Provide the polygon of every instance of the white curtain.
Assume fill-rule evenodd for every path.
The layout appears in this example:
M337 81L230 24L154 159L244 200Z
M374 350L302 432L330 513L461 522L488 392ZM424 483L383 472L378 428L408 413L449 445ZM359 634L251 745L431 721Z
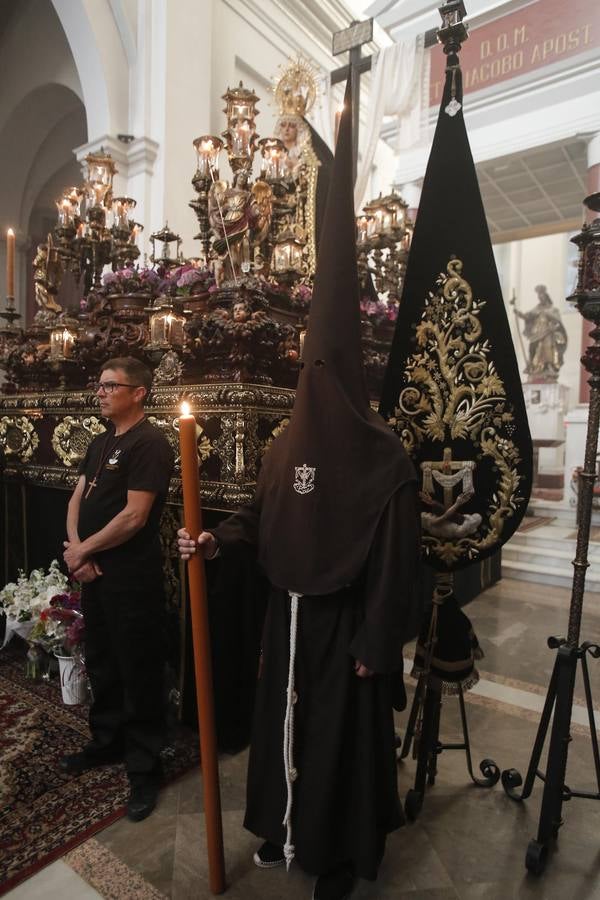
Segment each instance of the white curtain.
M318 82L317 96L317 100L311 112L308 117L312 125L331 150L334 152L334 137L333 130L334 114L331 82L329 73L321 72Z
M369 179L384 116L396 116L398 125L398 150L410 147L420 139L429 101L429 54L425 54L423 36L418 36L414 41L398 43L381 49L374 64L366 125L366 140L363 145L355 188L355 208L358 213L365 202Z

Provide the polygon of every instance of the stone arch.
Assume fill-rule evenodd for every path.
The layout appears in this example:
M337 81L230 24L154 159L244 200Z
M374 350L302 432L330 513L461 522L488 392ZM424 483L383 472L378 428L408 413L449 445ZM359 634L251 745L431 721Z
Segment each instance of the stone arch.
M62 84L47 84L33 90L15 106L0 130L0 144L3 148L3 165L0 169L0 195L3 199L3 218L22 234L26 234L31 208L42 185L59 169L63 167L72 159L73 140L80 143L86 139L86 132L83 106L77 94Z
M62 26L72 54L81 84L82 97L87 117L88 140L92 141L101 137L127 131L129 114L129 64L120 33L108 0L96 0L92 3L76 2L69 0L52 0L52 4Z

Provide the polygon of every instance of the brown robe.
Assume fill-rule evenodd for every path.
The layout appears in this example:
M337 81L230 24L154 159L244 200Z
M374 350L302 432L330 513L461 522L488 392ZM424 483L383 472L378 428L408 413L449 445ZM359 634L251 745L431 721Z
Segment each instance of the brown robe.
M421 610L419 567L418 503L415 484L409 481L394 494L382 514L365 566L355 582L329 595L300 597L297 634L294 762L299 774L293 788L292 838L297 862L310 874L320 875L339 863L351 861L358 876L374 880L385 845L385 835L404 823L397 792L393 713L392 706L394 687L402 694L402 643L415 633ZM272 588L263 632L263 663L257 691L249 764L245 826L253 833L280 846L285 842L284 816L287 796L283 759L283 732L289 664L290 598L284 590ZM239 541L256 546L260 511L256 503L239 511L213 530L228 555ZM360 679L353 670L356 658L377 674L370 678ZM297 552L302 558L302 535L297 536Z

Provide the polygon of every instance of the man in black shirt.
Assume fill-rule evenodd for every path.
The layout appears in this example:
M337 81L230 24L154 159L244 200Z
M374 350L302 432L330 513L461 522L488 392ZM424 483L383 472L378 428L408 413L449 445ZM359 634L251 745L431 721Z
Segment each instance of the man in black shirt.
M124 760L131 786L128 808L129 818L138 821L150 814L155 806L161 775L159 757L165 733L163 634L164 600L159 529L160 518L173 468L173 453L167 439L144 417L143 403L151 387L152 373L137 359L126 357L109 360L103 365L97 389L102 415L111 421L107 431L93 440L79 469L79 479L68 506L64 559L72 575L84 585L82 603L85 622L85 660L93 695L89 718L92 740L82 751L62 758L61 768L72 775L97 766Z

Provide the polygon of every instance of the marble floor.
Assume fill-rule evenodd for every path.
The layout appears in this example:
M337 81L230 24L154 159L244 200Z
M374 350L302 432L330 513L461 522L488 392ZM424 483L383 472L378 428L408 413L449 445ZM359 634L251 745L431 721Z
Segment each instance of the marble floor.
M440 756L437 783L429 790L419 820L390 836L377 883L358 882L352 900L386 900L405 896L409 900L563 900L600 900L600 803L573 798L563 809L565 824L544 875L537 879L526 872L524 859L528 841L535 836L542 792L539 782L528 802L518 805L506 797L500 785L490 789L477 788L469 782L463 753L449 750ZM526 768L555 653L546 646L547 637L567 630L569 590L504 579L466 607L486 654L480 665L481 682L466 698L475 762L491 756L501 768ZM141 824L120 820L7 894L11 900L64 897L79 898L203 900L209 896L200 774L194 771L163 791L156 812ZM257 840L242 829L246 753L221 758L220 767L228 890L225 895L233 900L309 900L313 882L295 866L289 871L256 869L251 858ZM593 790L592 755L581 684L577 685L567 781L574 787ZM599 638L600 610L596 595L589 595L583 618L582 640ZM458 703L449 697L443 708L442 737L448 741L459 739ZM411 787L416 764L410 759L398 766L401 797ZM600 703L600 662L590 661L594 694ZM398 715L397 729L402 732L407 714Z

